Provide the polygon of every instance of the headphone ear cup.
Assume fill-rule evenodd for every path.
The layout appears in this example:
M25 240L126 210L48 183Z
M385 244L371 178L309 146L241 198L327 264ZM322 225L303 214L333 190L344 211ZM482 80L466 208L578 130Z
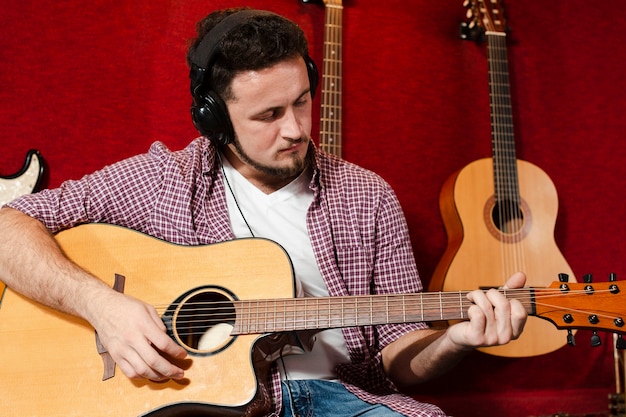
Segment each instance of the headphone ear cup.
M314 98L319 81L319 73L314 61L307 55L305 57L305 61L307 69L310 85L311 97Z
M203 135L208 137L217 145L226 145L230 143L234 140L234 130L232 126L226 105L222 99L215 93L210 91L205 94L197 95L193 94L193 104L191 108L192 118L194 124L197 130Z

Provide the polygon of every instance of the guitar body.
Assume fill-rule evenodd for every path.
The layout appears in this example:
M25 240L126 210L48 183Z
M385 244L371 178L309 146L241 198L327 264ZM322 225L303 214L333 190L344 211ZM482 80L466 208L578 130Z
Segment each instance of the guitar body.
M267 365L254 354L256 345L267 339L254 334L233 337L228 343L209 351L191 352L185 381L156 382L131 380L118 370L113 377L103 381L104 365L97 349L94 329L88 323L39 305L7 289L0 305L0 387L3 415L60 417L79 416L175 416L188 412L195 416L240 414L261 394L256 372ZM56 238L70 258L113 286L116 273L125 276L125 293L150 303L159 311L195 288L210 286L216 294L243 300L280 297L294 298L293 275L289 258L280 246L264 239L243 239L213 245L192 247L173 245L124 228L109 225L89 224L61 232Z
M520 270L526 273L528 287L542 287L557 279L559 273L566 273L573 277L573 273L553 239L558 207L557 193L553 183L544 171L529 162L517 159L517 164L523 221L515 229L507 232L497 226L492 216L494 209L493 159L485 158L471 163L449 178L443 187L440 196L440 208L448 236L448 246L434 273L430 286L431 290L452 291L467 288L500 287L512 273ZM486 352L497 356L516 357L533 356L551 352L565 345L567 340L565 331L555 329L548 321L530 316L521 338L507 345L482 349Z

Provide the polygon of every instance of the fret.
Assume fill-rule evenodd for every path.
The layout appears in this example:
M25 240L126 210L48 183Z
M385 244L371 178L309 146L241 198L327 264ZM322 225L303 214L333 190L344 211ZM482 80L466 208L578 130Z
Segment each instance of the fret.
M385 301L385 322L389 323L389 300L388 297Z
M465 312L463 308L463 297L461 293L459 293L459 313L460 317L464 319L465 317Z
M294 319L291 328L287 329L293 330L297 329L299 327L300 323L304 323L306 322L306 318L307 310L298 304L300 304L300 303L298 299L294 299L293 303Z
M250 302L248 306L248 310L249 314L248 315L247 328L249 333L255 333L257 329L252 324L258 322L258 307L258 303L256 302Z
M440 307L440 318L442 321L444 317L443 310L442 293L439 293Z
M286 300L276 300L275 306L274 317L274 326L277 331L281 331L285 328L285 324L286 320L285 312Z
M345 327L345 319L344 321L345 313L345 308L344 310L345 304L343 299L342 299L340 304L341 306L341 317L340 324L341 322L341 327Z
M318 322L316 319L315 314L310 314L311 310L311 304L313 304L313 312L315 311L318 305L319 300L316 298L304 298L305 302L306 308L304 309L306 313L306 318L303 324L304 328L309 328L313 329L318 328Z
M403 322L406 322L406 299L404 295L402 295L402 312Z
M275 309L275 301L268 301L263 304L263 314L265 326L266 329L271 332L275 332L276 330L275 313L274 315Z
M267 307L266 303L262 301L258 301L257 304L257 309L256 307L257 312L256 317L254 321L254 325L253 329L257 332L266 331L267 329ZM262 323L264 326L263 328L261 327Z
M245 328L247 333L251 333L253 332L251 327L253 310L254 311L256 311L252 308L252 304L253 303L250 302L246 303L247 307L247 317L246 326Z
M345 327L356 326L356 319L358 316L358 307L355 299L351 298L342 298L343 311L344 311L343 323Z

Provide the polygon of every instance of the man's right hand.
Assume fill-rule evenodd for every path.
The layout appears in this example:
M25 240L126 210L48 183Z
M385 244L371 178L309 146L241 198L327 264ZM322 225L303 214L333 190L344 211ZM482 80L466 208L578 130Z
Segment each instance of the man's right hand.
M100 289L89 298L95 300L89 307L89 320L97 331L101 342L125 375L131 378L145 378L155 381L161 381L169 379L182 379L184 375L184 370L167 359L168 355L174 360L181 360L187 357L187 352L167 335L165 326L155 309L151 306L130 296L119 293L112 290L103 295L104 290Z

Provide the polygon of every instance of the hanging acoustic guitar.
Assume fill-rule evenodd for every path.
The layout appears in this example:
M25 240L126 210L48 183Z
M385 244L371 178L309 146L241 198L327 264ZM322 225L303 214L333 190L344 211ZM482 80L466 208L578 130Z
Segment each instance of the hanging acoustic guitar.
M502 7L499 1L466 0L473 19L466 27L470 38L486 38L488 59L493 157L475 161L454 174L445 182L440 195L440 209L448 237L448 246L434 273L429 290L453 291L468 288L502 286L508 277L517 271L526 272L528 286L544 286L561 273L569 275L571 281L575 281L574 274L554 241L554 230L558 208L556 187L546 173L534 164L516 158L506 43L506 28ZM508 357L524 357L540 355L554 351L567 344L566 335L556 330L545 321L530 317L521 338L507 345L483 349L485 353Z

